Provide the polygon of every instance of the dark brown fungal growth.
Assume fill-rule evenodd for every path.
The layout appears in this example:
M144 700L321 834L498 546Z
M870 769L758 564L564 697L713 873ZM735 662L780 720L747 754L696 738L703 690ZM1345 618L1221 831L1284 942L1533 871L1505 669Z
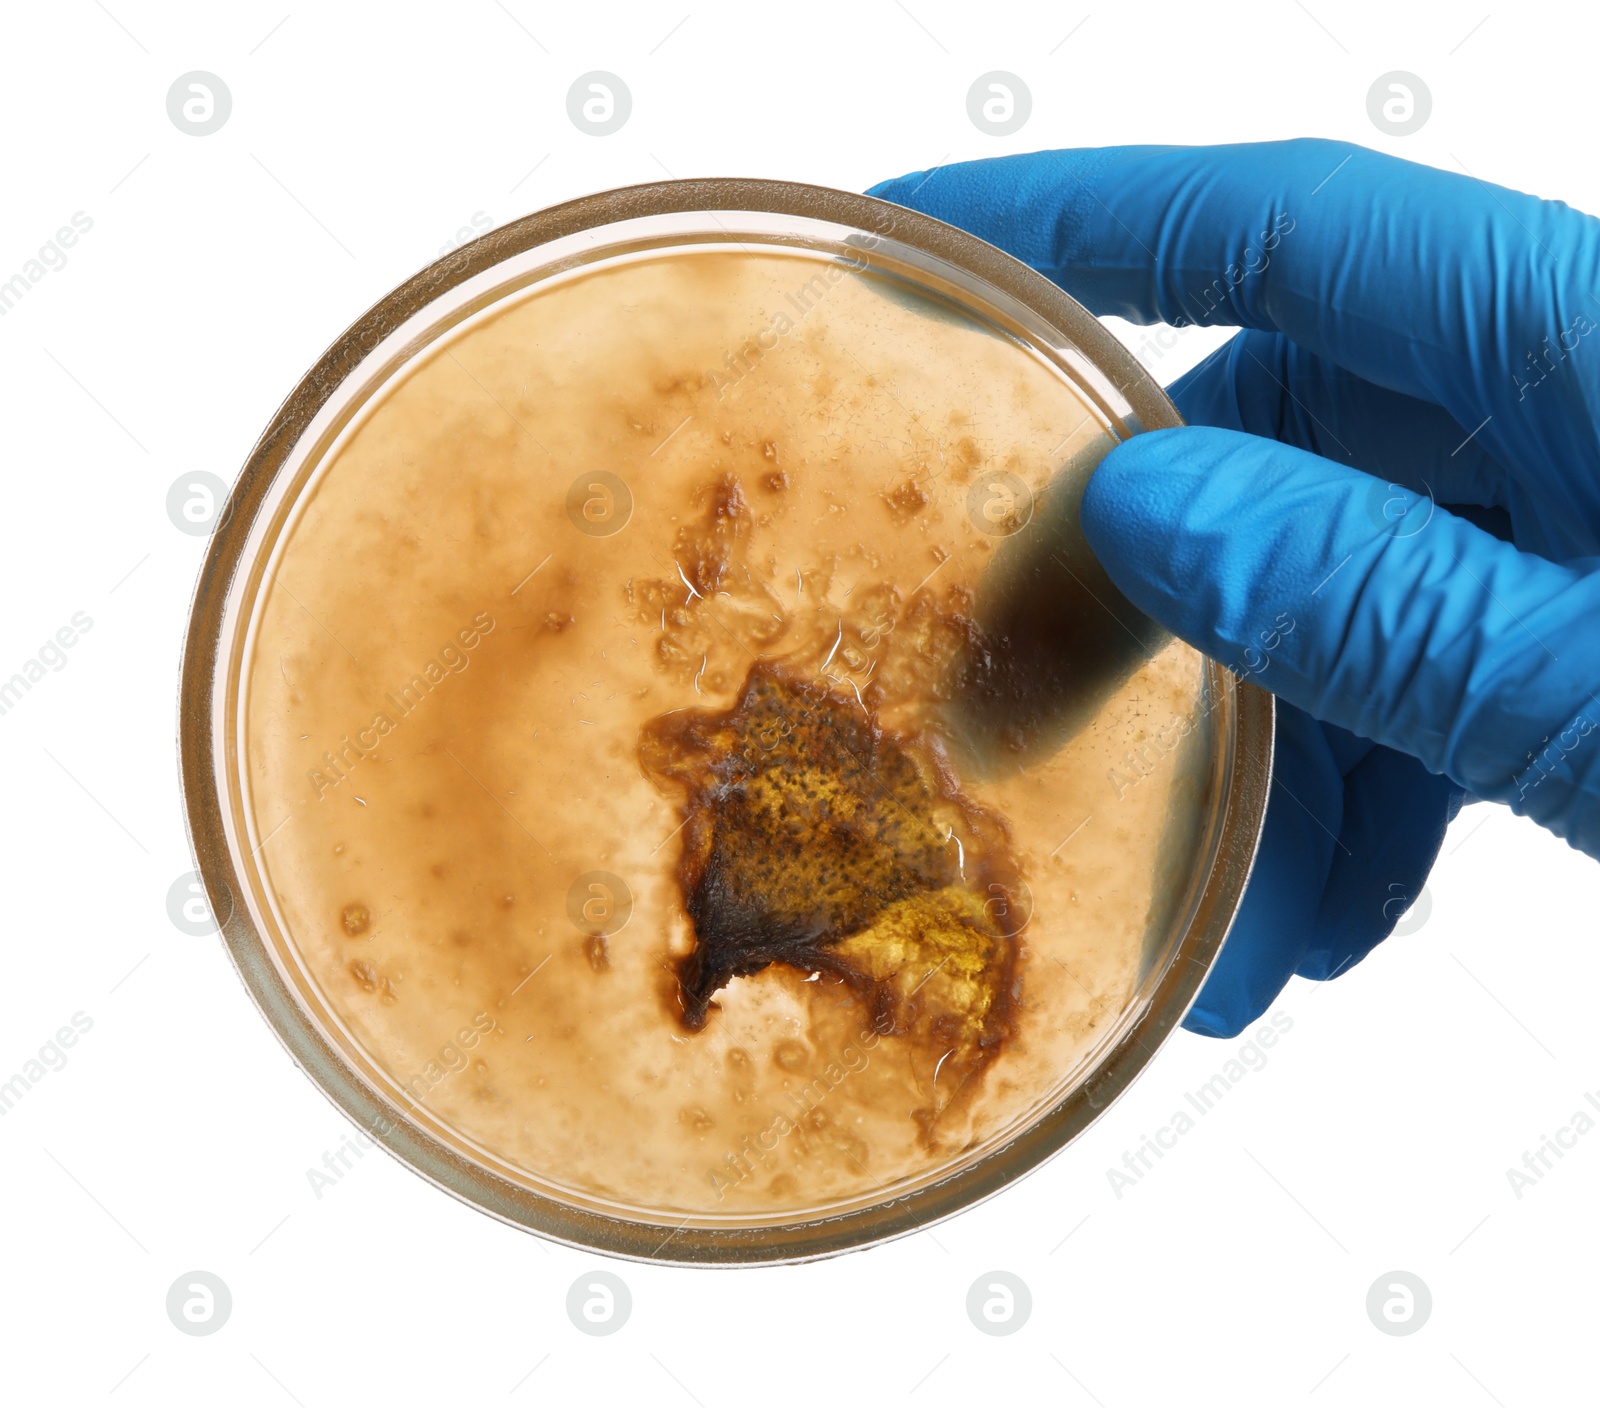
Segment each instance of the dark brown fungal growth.
M715 994L735 978L752 976L774 964L839 978L857 993L877 1031L926 1043L947 1074L943 1089L956 1089L988 1061L1004 1038L1014 993L1018 934L1006 921L1018 883L1003 822L962 796L935 745L883 731L863 703L763 660L752 667L735 704L726 711L674 711L644 727L640 762L657 784L682 793L685 813L678 878L696 942L677 965L681 1022L691 1032L704 1028Z

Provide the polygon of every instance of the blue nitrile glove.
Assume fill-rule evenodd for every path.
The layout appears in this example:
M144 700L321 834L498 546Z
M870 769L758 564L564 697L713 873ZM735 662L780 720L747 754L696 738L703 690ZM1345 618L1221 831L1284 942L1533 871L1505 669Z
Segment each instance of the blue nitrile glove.
M1415 898L1465 794L1507 804L1600 858L1600 560L1600 222L1562 205L1328 140L1233 146L1062 151L969 163L903 177L871 191L970 230L1036 267L1097 313L1146 322L1230 324L1246 329L1169 389L1189 428L1148 432L1111 451L1090 481L1082 508L1086 536L1129 599L1201 650L1269 688L1281 698L1274 782L1259 859L1230 939L1185 1026L1231 1036L1262 1012L1292 975L1328 978L1365 957Z

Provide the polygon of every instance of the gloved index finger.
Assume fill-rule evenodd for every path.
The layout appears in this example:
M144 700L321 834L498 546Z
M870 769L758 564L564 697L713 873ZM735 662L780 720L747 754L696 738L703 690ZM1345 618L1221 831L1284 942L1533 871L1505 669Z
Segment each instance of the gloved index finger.
M1580 344L1600 328L1600 221L1568 207L1340 142L1305 140L1206 148L1136 147L1048 152L945 167L882 184L871 192L971 230L1045 273L1095 312L1139 322L1227 324L1278 332L1372 382L1443 406L1506 466L1561 465L1564 478L1540 485L1541 496L1592 523L1600 506L1599 446L1590 407L1600 400L1600 336Z

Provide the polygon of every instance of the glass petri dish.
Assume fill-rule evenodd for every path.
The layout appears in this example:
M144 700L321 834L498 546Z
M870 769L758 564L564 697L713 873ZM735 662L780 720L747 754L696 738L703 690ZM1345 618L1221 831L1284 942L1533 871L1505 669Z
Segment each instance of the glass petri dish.
M573 1245L659 1262L770 1263L822 1257L917 1230L995 1192L1063 1147L1124 1089L1186 1012L1226 934L1254 857L1271 772L1271 697L1163 634L1116 593L1077 532L1077 497L1104 451L1143 429L1180 423L1161 391L1089 314L1034 272L964 232L872 198L786 183L708 179L609 191L524 218L431 265L364 315L299 384L254 449L215 533L195 597L183 669L181 742L190 836L226 945L252 996L300 1066L370 1136L437 1185L498 1218Z

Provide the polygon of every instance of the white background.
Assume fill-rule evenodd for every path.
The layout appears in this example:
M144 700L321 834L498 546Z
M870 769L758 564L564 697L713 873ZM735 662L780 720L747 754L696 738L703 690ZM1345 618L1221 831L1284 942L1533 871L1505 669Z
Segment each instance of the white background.
M71 0L8 8L0 105L6 135L0 281L81 210L94 227L0 322L5 507L0 526L0 676L9 676L78 610L95 625L1 723L7 962L0 988L0 1080L80 1011L93 1029L1 1119L0 1393L13 1402L324 1405L353 1401L988 1402L1004 1387L1074 1405L1475 1402L1591 1401L1600 1132L1588 1136L1519 1201L1505 1173L1600 1088L1596 865L1497 808L1469 807L1445 841L1426 924L1325 989L1295 979L1278 1005L1294 1025L1256 1070L1120 1200L1105 1173L1224 1064L1232 1046L1181 1033L1094 1131L1023 1185L929 1233L815 1266L739 1272L633 1266L551 1247L457 1204L378 1152L317 1199L305 1176L350 1128L291 1063L248 1000L217 939L184 937L167 919L168 886L189 867L173 747L179 642L205 539L180 534L165 515L168 485L199 469L231 479L276 405L325 346L367 306L469 229L600 188L673 176L760 174L858 189L908 168L1046 146L1338 136L1600 211L1592 144L1595 23L1575 10L1284 2L1094 8L877 0L841 6L542 6L522 0L310 8ZM967 87L990 68L1018 72L1034 93L1032 120L1012 138L985 137L967 119ZM568 85L591 68L621 74L634 95L631 121L603 140L579 133L565 115ZM633 1317L615 1336L584 1337L566 1317L568 1286L603 1263L632 1288ZM179 132L165 111L168 86L191 68L221 74L234 97L228 124L204 139ZM1388 138L1365 115L1368 86L1393 68L1423 76L1435 109L1416 136ZM179 1335L164 1310L173 1279L199 1267L232 1288L231 1320L206 1339ZM978 1334L964 1308L974 1278L998 1267L1032 1288L1032 1320L1005 1339ZM1365 1314L1368 1286L1393 1268L1424 1278L1435 1308L1419 1334L1382 1336ZM1168 381L1217 340L1190 330L1153 367Z

